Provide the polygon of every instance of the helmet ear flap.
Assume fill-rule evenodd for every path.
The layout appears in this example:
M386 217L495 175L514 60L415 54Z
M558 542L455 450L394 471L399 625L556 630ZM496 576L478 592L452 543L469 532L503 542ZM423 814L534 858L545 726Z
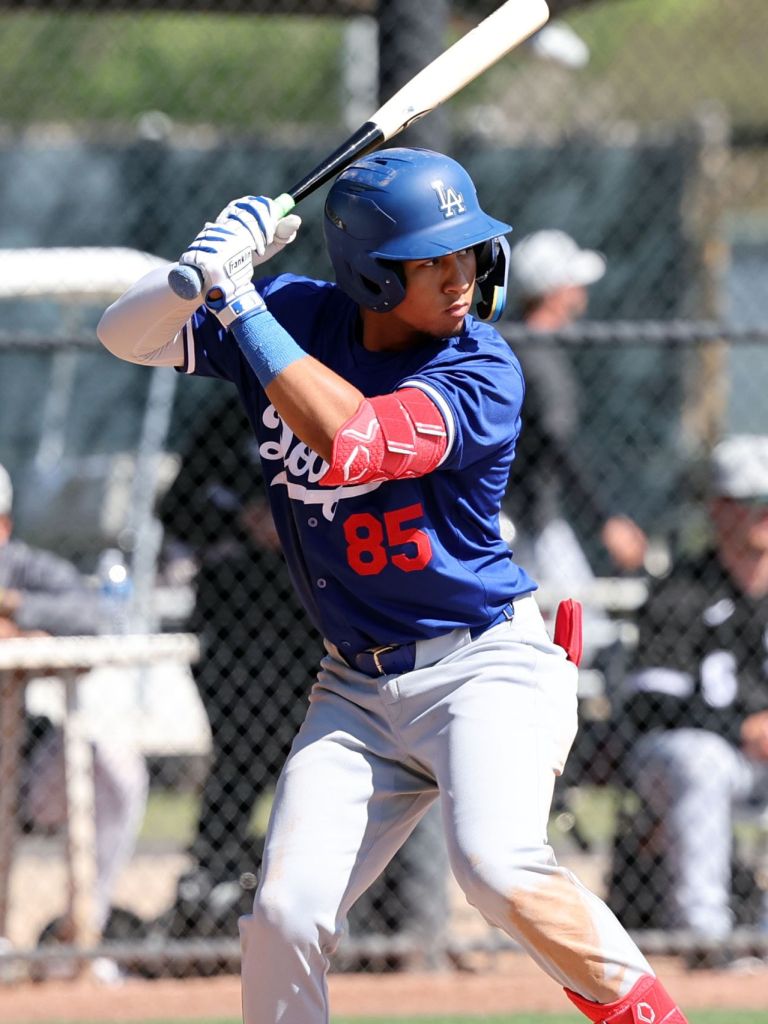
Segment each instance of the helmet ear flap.
M402 261L378 258L377 263L385 268L392 270L400 282L400 283L404 292L406 285L404 266Z
M496 250L494 246L495 239L494 238L483 241L474 247L476 259L476 278L479 283L485 280L488 274L493 268L496 258Z
M481 294L481 298L477 305L478 316L482 321L495 322L502 316L506 303L510 248L507 239L503 236L498 236L480 244L476 248L477 275L476 282Z
M405 295L405 276L401 261L380 259L363 254L354 262L353 269L358 286L366 295L365 305L376 312L388 312L402 301Z

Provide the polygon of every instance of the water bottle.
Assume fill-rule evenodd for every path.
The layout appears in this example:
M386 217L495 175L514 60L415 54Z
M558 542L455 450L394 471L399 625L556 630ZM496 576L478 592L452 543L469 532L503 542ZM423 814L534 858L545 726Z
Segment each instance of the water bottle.
M98 569L101 609L101 632L105 634L124 634L128 632L130 608L133 589L132 582L123 553L118 548L105 549L99 558Z

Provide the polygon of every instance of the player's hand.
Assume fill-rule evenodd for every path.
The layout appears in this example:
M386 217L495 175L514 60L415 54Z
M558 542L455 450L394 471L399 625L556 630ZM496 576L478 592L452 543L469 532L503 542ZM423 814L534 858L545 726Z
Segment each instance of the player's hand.
M620 569L626 571L636 571L643 568L648 547L648 540L643 530L628 516L616 515L609 518L602 527L601 537L604 545L616 566Z
M741 743L743 752L749 757L761 761L768 761L768 710L752 713L743 721L741 729Z
M228 327L239 317L264 304L252 282L253 271L252 254L253 239L248 230L234 222L230 223L207 222L180 259L180 265L192 265L201 272L203 280L203 295L206 305L216 314L223 325Z
M281 217L281 212L274 200L261 196L247 196L231 202L217 217L217 223L229 226L240 225L249 233L253 241L252 248L252 265L256 266L266 262L294 240L301 224L301 218L293 212Z
M263 263L295 238L301 220L295 215L281 217L279 208L273 201L264 197L245 197L229 204L214 222L208 222L178 261L183 265L193 265L201 271L204 282L204 297L206 305L215 313L224 326L230 326L236 319L264 305L252 282L254 264Z
M7 617L0 615L0 641L7 639L17 638L21 636L21 631L13 620Z

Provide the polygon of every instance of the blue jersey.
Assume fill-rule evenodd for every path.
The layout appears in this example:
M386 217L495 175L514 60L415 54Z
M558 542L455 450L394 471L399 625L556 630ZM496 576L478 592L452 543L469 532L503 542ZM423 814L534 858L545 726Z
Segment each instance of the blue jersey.
M515 562L499 531L499 510L514 453L524 389L520 365L506 343L493 328L467 315L460 335L397 352L370 352L361 344L359 307L335 285L286 274L256 282L271 312L302 348L371 398L406 386L422 388L439 406L447 425L448 451L438 468L424 477L326 488L317 483L328 467L324 460L301 442L279 418L231 333L202 307L185 330L186 372L228 379L235 384L256 434L274 519L295 586L318 630L347 656L381 645L397 645L440 635L458 627L480 627L494 619L511 599L535 589L535 584Z

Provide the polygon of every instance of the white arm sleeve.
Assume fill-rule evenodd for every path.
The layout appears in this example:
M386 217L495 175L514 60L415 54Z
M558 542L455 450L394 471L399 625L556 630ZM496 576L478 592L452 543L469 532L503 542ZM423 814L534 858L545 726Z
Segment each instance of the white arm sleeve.
M104 346L116 356L124 360L144 365L163 366L180 366L184 364L184 326L200 303L196 300L186 300L178 298L168 284L168 267L160 267L152 270L132 286L104 312L97 327L97 335Z

